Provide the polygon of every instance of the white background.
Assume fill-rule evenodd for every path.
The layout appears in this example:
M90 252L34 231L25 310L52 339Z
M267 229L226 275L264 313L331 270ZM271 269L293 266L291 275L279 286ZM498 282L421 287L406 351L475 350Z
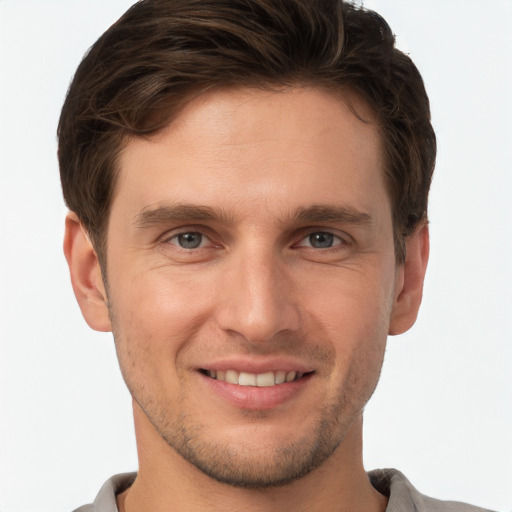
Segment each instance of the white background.
M439 157L431 198L432 250L423 306L418 323L408 335L390 339L380 387L367 409L365 428L365 459L367 467L396 467L404 471L420 491L444 499L459 499L506 512L512 510L512 201L512 0L367 0L366 5L382 13L398 36L399 46L411 55L422 72L431 98L433 118L439 141ZM132 0L0 0L0 499L1 512L65 512L92 500L103 481L115 473L137 469L129 396L121 380L110 335L91 332L82 319L72 293L61 248L65 212L58 177L55 131L60 108L70 79L84 51L130 5Z

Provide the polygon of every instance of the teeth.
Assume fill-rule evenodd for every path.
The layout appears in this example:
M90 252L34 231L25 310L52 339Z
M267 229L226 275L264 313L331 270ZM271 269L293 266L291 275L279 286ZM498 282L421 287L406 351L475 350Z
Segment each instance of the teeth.
M255 378L255 385L259 387L264 387L276 385L274 372L266 372L268 373L257 374Z
M275 383L277 384L281 384L285 382L286 380L286 372L284 371L277 371L275 375Z
M233 370L227 370L226 373L225 378L226 382L234 384L239 384L239 373Z
M293 371L286 373L286 382L290 382L294 380L296 378L297 374L297 372Z
M288 383L293 381L298 380L304 376L304 373L293 371L287 372L285 371L267 372L259 374L255 374L246 372L238 372L234 370L208 370L207 375L212 378L234 384L245 386L268 387L278 384Z
M240 372L238 380L238 384L244 386L256 386L256 381L257 379L255 374L248 373L244 372Z

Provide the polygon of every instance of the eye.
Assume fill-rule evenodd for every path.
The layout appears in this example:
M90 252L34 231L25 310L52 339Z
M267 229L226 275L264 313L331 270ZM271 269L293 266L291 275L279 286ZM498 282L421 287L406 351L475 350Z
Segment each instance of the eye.
M175 235L169 238L168 242L172 244L176 245L184 249L195 249L199 248L203 246L207 243L208 239L206 236L199 232L189 231L191 232L183 232Z
M343 245L348 243L346 241L330 232L322 231L317 231L310 234L300 241L298 245L300 247L311 247L317 249L327 249L338 246Z

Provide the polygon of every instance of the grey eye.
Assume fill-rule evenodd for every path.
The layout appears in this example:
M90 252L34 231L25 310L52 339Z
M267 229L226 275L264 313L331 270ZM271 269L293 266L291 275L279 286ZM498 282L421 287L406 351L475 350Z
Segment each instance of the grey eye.
M308 238L309 242L312 247L321 249L326 248L332 248L334 241L334 236L332 233L324 232L317 232L310 234Z
M181 247L187 249L194 249L199 247L202 243L203 239L203 235L198 232L185 232L177 235L175 239L177 244Z

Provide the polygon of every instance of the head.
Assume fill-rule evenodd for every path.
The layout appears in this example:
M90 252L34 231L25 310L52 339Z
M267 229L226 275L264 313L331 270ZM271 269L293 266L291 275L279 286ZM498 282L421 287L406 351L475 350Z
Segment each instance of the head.
M427 197L435 155L435 140L430 123L428 102L421 78L410 59L395 49L392 32L380 16L339 1L146 1L138 2L97 41L80 65L66 99L59 128L59 154L65 198L74 216L68 223L65 247L77 296L88 323L98 330L113 330L121 369L135 402L136 429L145 447L138 457L171 457L178 467L183 459L216 480L239 486L265 487L285 484L304 476L333 458L356 461L361 414L378 381L387 334L403 332L415 322L428 252L426 224Z
M133 137L147 137L167 126L190 100L211 89L246 87L270 90L282 87L307 85L336 92L348 91L368 106L381 136L385 162L385 179L392 206L396 259L402 264L405 257L405 240L426 217L429 186L435 162L436 142L430 119L429 103L420 74L410 58L395 48L394 34L381 16L340 0L248 1L143 0L138 2L93 45L78 68L64 104L59 125L59 161L64 197L69 208L76 213L88 233L103 265L107 248L106 230L118 172L118 157L126 142ZM354 111L364 121L364 113Z

